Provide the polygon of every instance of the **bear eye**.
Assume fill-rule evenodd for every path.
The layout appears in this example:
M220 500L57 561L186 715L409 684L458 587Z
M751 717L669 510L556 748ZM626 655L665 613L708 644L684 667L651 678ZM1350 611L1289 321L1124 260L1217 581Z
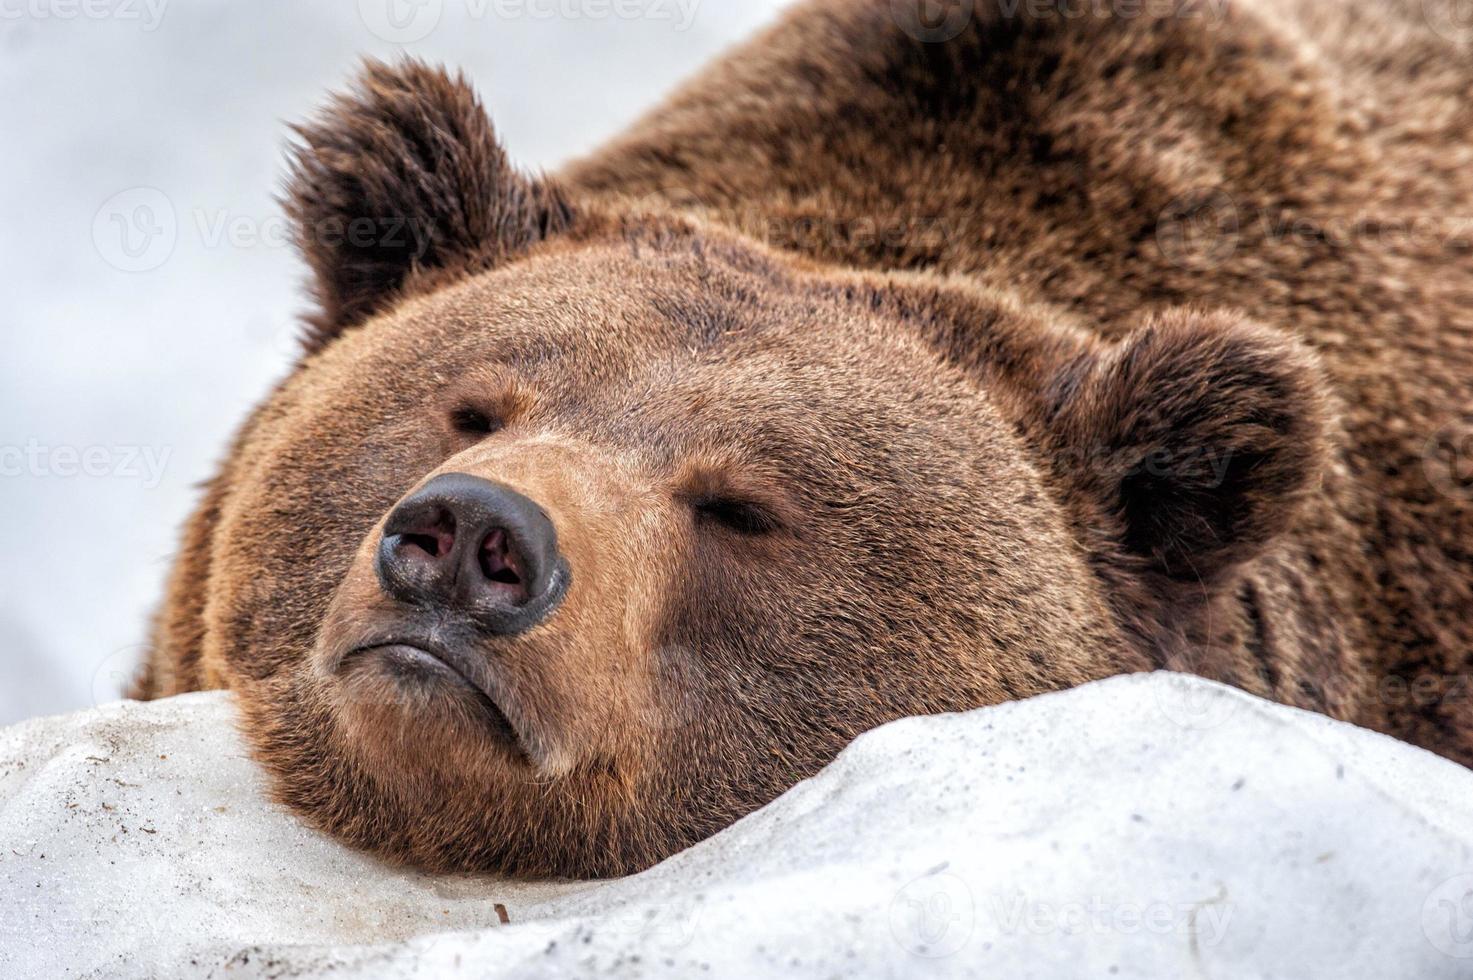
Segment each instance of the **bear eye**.
M735 498L723 497L702 497L694 500L693 505L697 518L702 521L714 523L744 536L761 536L778 530L780 525L777 519L768 511L756 504Z
M499 432L503 427L502 421L477 408L466 406L451 412L451 423L456 432L478 438L483 438Z

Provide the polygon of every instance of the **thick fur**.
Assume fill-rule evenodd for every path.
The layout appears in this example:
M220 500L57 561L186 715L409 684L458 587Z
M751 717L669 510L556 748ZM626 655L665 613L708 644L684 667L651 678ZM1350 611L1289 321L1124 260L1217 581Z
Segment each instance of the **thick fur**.
M342 330L360 324L403 292L428 291L451 276L490 268L567 224L567 206L553 187L516 173L496 139L488 117L464 80L412 62L396 68L370 60L354 90L333 100L316 123L299 126L286 205L296 228L297 245L311 267L319 312L309 319L304 341L309 352L319 349Z
M1391 0L1242 2L1112 18L979 2L949 40L924 41L887 0L812 0L698 78L610 147L546 180L513 172L470 90L429 67L370 65L360 86L304 131L289 195L320 299L303 363L246 423L187 531L138 696L226 686L240 694L247 733L285 803L348 841L423 867L584 876L635 871L715 831L817 770L859 732L899 716L992 704L1131 670L1180 668L1380 730L1473 765L1473 491L1460 468L1473 412L1473 230L1449 222L1473 211L1469 52ZM478 638L441 616L433 628L483 655L519 751L495 744L466 696L354 666L364 638L416 617L381 594L370 561L385 515L407 492L446 471L507 481L542 504L557 525L575 583L558 615L523 638ZM361 218L414 229L411 248L326 242L311 229ZM738 498L766 514L760 533L741 533L701 515L711 498ZM467 413L497 421L493 435L456 426Z

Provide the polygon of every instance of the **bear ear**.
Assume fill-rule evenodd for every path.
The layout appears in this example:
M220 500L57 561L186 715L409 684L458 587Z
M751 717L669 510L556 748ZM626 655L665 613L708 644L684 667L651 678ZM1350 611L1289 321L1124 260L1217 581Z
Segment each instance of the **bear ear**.
M309 354L382 309L416 277L449 276L488 269L570 224L570 210L555 185L525 177L511 166L477 97L463 78L409 59L393 66L369 59L352 89L334 97L316 120L294 128L299 140L291 149L285 204L299 248L311 268L318 311L308 320L304 343Z
M1318 484L1325 459L1325 401L1315 358L1297 342L1232 315L1177 312L1163 316L1110 348L1079 355L1057 373L1045 394L1044 422L1056 469L1084 505L1086 526L1113 539L1106 544L1138 568L1143 566L1174 579L1210 582L1257 553L1289 526L1300 500Z

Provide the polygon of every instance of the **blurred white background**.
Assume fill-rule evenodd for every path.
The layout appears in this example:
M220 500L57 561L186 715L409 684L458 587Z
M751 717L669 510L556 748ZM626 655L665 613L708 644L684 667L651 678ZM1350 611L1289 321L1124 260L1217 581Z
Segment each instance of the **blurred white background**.
M277 204L287 123L302 118L348 77L361 54L391 57L402 51L461 68L478 87L512 156L528 168L552 169L618 131L716 53L772 18L783 0L0 0L0 133L4 140L0 245L0 527L0 725L115 699L138 659L182 522L235 425L295 356L296 316L304 309L303 267L289 246Z

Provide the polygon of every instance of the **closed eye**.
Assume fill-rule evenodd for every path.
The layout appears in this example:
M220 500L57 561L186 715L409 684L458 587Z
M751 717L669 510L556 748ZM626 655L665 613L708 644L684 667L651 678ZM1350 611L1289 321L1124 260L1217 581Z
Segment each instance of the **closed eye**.
M451 413L451 425L459 433L477 438L483 438L499 432L503 426L501 421L476 408L470 407L462 407Z
M771 533L779 529L781 525L775 516L759 505L735 498L719 497L701 497L692 501L697 520L715 525L745 536L759 536Z

